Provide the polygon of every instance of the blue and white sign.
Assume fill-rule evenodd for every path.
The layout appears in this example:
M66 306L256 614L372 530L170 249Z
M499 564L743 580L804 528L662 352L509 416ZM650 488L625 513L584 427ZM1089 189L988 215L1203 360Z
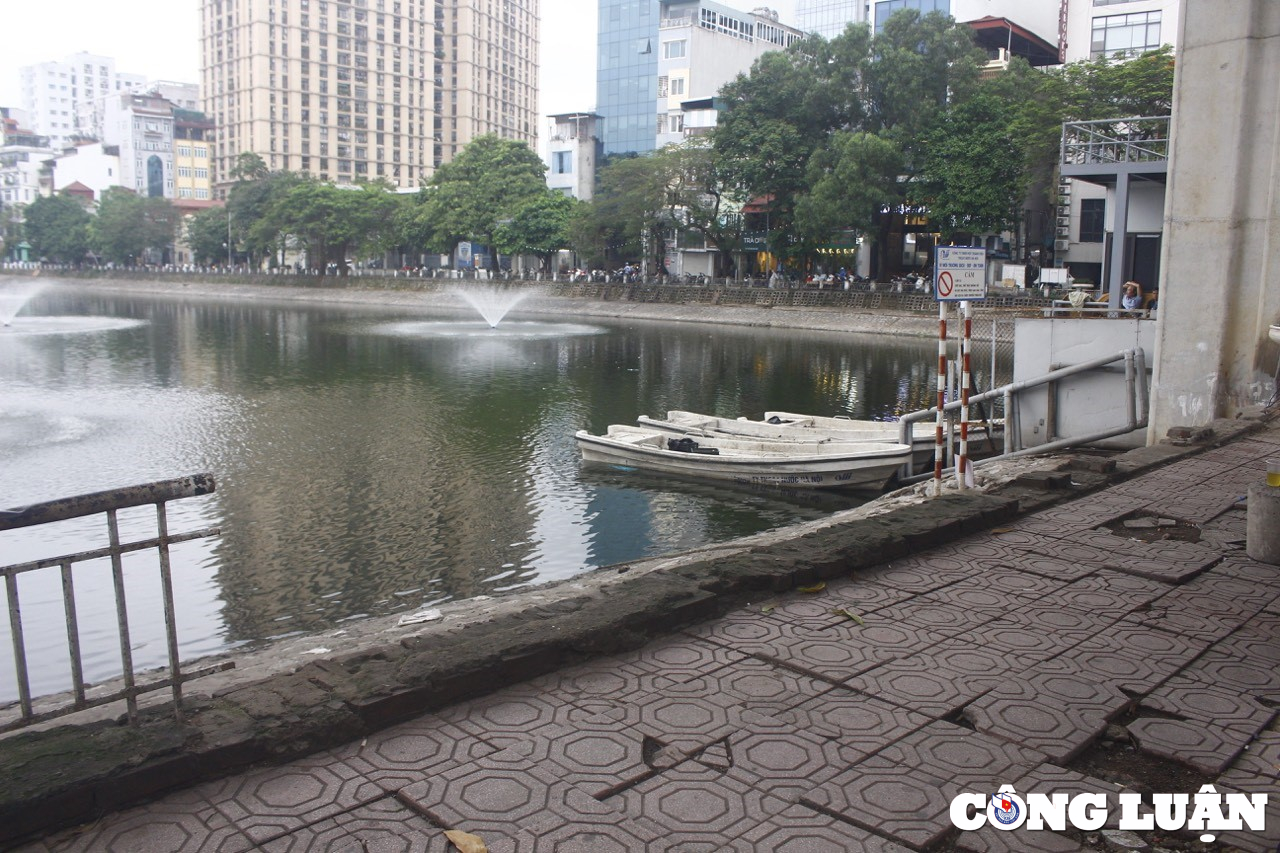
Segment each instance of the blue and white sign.
M986 293L986 250L980 247L936 246L935 251L934 276L934 292L938 301L968 301L985 299Z

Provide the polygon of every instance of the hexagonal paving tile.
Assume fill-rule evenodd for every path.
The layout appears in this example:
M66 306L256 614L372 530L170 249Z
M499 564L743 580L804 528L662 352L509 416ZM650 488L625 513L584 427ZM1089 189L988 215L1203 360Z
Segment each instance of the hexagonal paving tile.
M914 596L919 593L893 585L875 581L874 576L868 577L860 573L851 578L829 582L827 590L830 609L841 608L849 609L862 614L871 613Z
M859 761L927 724L930 718L860 692L839 688L804 703L779 715L800 730L836 740L849 751L850 761Z
M1238 690L1214 681L1206 672L1185 670L1180 674L1173 677L1142 700L1142 706L1186 719L1240 731L1251 738L1268 725L1275 716L1275 710Z
M496 752L495 747L432 715L426 715L415 720L374 734L334 751L335 758L378 786L385 792L392 792L421 779L424 775L457 765Z
M952 788L975 791L992 791L1043 763L1046 757L1043 753L949 723L939 721L930 724L884 749L877 757L908 767L921 776L933 779L943 792L950 792Z
M1252 695L1280 694L1280 672L1264 659L1250 658L1215 647L1196 660L1189 668L1189 672L1204 673L1203 680L1209 683Z
M906 853L907 849L856 827L800 805L794 805L753 828L733 842L731 849L737 853L844 853Z
M685 695L704 696L716 701L770 714L774 714L802 703L833 688L830 682L809 677L761 659L747 658L702 676L689 679L670 686L665 692L669 695Z
M1217 841L1231 849L1236 849L1250 853L1273 853L1280 848L1280 797L1274 796L1273 789L1265 808L1264 825L1261 831L1247 828L1238 831L1232 830L1217 833ZM1255 791L1218 787L1220 793L1261 793Z
M604 715L639 736L649 737L686 755L692 754L723 738L740 727L743 714L748 712L729 702L718 701L718 697L683 695L658 692L630 698L626 704Z
M1037 575L1053 581L1068 581L1080 578L1092 573L1103 566L1097 564L1071 561L1069 558L1043 554L1037 551L1027 551L1005 564L1015 569Z
M960 832L955 841L955 849L969 853L1075 853L1089 849L1065 835L1050 831L1030 831L1023 828L1011 831L1003 831L988 825L976 831Z
M948 637L971 630L1000 617L1003 611L997 607L976 607L938 597L951 591L951 587L929 595L917 597L877 612L867 621L886 620L894 624L902 623L919 627Z
M1249 736L1239 731L1206 724L1202 721L1187 721L1147 717L1142 717L1126 725L1141 751L1182 763L1206 773L1217 775L1227 768L1249 740Z
M576 729L566 731L552 740L540 761L563 781L580 788L593 796L603 796L616 789L649 775L653 770L646 760L644 736L612 720L594 720L579 725Z
M900 765L873 757L852 767L804 795L800 803L840 818L876 834L917 849L927 849L952 830L949 814L949 799L935 783Z
M721 845L705 849L725 849L730 841L787 807L783 802L767 796L744 783L694 762L687 762L609 797L606 802L634 820L642 820L662 830L662 844L647 849L680 849L676 844Z
M1029 662L1051 658L1084 641L1084 635L1079 633L1061 634L1047 632L1038 628L1033 618L1024 613L1014 612L977 628L954 637L952 642L1003 654L1008 654Z
M718 644L675 634L654 641L637 650L616 656L623 665L631 665L657 673L661 673L673 681L677 681L705 674L745 658L745 654Z
M441 843L445 841L441 829L405 807L393 798L388 797L293 831L289 834L264 844L259 849L265 853L362 853L367 850L385 851L389 853L425 853L431 849L445 850Z
M801 731L773 731L761 732L747 731L730 736L727 743L731 764L725 775L787 802L795 802L806 790L831 778L856 760L856 753L837 742Z
M918 713L934 717L942 717L966 705L998 684L1000 680L998 673L973 674L949 667L944 659L930 651L879 666L846 682L849 687L872 695ZM983 656L979 650L963 650L971 657ZM988 653L994 665L999 666L999 656Z
M1125 618L1124 623L1135 624L1168 632L1183 638L1214 642L1227 636L1247 620L1245 615L1219 616L1196 611L1190 601L1166 596L1155 601L1146 612L1135 613Z
M151 804L109 815L87 827L79 827L43 838L39 849L67 853L133 853L139 851L161 850L176 853L241 853L255 848L254 841L234 827L228 819L200 794L192 791L183 791Z
M926 593L963 579L970 574L971 568L964 560L932 552L929 556L918 556L905 558L865 570L858 576L866 582L914 594Z
M834 682L843 681L879 664L915 653L945 639L943 634L907 624L893 624L886 619L871 617L859 625L849 620L823 632L809 632L803 637L799 631L778 641L774 648L767 653L756 652L795 670Z
M568 820L556 806L565 802L571 791L600 807L598 802L556 778L551 769L504 751L428 777L401 790L396 796L400 801L441 827L462 829L476 834L491 834L497 837L513 838L522 831L539 832L563 825Z
M1107 716L1097 709L1066 706L1057 700L1038 696L1032 687L1024 684L1013 686L1003 686L976 700L962 711L980 732L1041 751L1053 761L1066 762L1074 758L1095 741L1107 727Z
M207 788L208 800L237 828L259 844L300 827L384 797L385 792L330 753L323 753L279 767L274 767L230 778Z

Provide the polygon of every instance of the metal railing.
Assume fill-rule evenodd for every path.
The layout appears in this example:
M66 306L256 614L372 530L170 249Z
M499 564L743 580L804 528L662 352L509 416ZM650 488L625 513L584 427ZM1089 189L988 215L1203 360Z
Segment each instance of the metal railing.
M994 400L1002 400L1004 415L1002 454L971 461L974 466L1000 460L1048 452L1091 443L1129 433L1147 425L1149 407L1145 352L1141 347L1054 370L1035 378L1010 383L970 397L970 407ZM1068 377L1101 369L1123 361L1126 390L1124 424L1084 435L1060 438L1027 448L1022 444L1020 393L1047 385L1049 397L1045 429L1048 436L1057 436L1056 401L1057 382ZM907 414L899 420L899 441L910 445L915 422L937 419L937 406ZM963 402L955 400L942 407L949 423L944 432L948 455L953 453L956 422ZM901 469L899 479L903 484L933 477L933 471L916 475L909 464ZM954 473L954 464L943 471Z
M0 724L0 732L9 731L95 707L124 700L131 724L137 720L138 696L169 687L175 716L182 721L182 685L187 681L234 667L234 663L227 662L183 673L179 656L170 560L170 545L220 534L220 528L206 528L178 534L169 534L166 502L209 494L217 487L211 474L197 475L67 498L0 511L0 532L105 513L108 538L107 547L0 567L5 587L20 710L19 718ZM72 695L71 702L53 702L52 707L38 711L34 707L23 627L18 579L22 574L55 568L60 569L66 632L71 667ZM106 558L110 560L122 671L121 687L103 695L87 696L77 614L73 568L78 563ZM133 665L125 590L123 555L153 549L157 552L168 653L168 676L140 684ZM117 514L120 509L155 505L157 536L132 542L122 542Z
M1158 116L1067 123L1063 125L1060 156L1060 163L1066 165L1099 165L1106 164L1167 161L1169 153L1170 116Z

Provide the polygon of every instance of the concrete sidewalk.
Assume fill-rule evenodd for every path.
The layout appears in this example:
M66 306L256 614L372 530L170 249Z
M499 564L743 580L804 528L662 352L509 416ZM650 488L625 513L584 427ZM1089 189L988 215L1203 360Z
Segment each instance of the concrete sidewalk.
M790 851L1059 851L1126 848L1115 831L957 831L949 816L953 796L1011 785L1019 792L1103 792L1113 804L1122 792L1194 794L1211 782L1218 792L1271 793L1265 830L1220 831L1209 844L1196 832L1136 831L1154 849L1274 851L1280 840L1280 568L1251 561L1244 551L1246 488L1262 479L1266 457L1280 455L1280 427L1273 423L1249 435L975 535L802 589L766 596L632 652L591 660L448 707L311 757L209 782L17 849L30 851L451 851L444 829L479 835L492 851Z

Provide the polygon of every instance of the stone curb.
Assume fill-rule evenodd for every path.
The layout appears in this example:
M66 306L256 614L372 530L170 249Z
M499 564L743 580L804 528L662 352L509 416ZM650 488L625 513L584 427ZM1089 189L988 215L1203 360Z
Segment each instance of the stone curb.
M735 548L721 544L651 571L630 573L626 565L596 571L605 581L590 588L567 582L540 589L535 606L513 607L460 628L436 624L403 639L307 663L294 671L234 686L216 695L188 700L185 723L178 723L166 707L143 709L137 727L106 721L21 733L4 740L0 756L0 845L85 821L168 792L267 763L278 763L348 742L409 718L599 655L637 648L654 637L724 612L747 597L778 593L840 576L1008 522L1013 517L1084 494L1187 457L1262 428L1261 418L1216 422L1201 443L1164 443L1118 455L1112 472L1088 469L1110 467L1061 456L1067 478L1020 477L993 493L950 494L880 514L815 529L808 526L790 538Z

